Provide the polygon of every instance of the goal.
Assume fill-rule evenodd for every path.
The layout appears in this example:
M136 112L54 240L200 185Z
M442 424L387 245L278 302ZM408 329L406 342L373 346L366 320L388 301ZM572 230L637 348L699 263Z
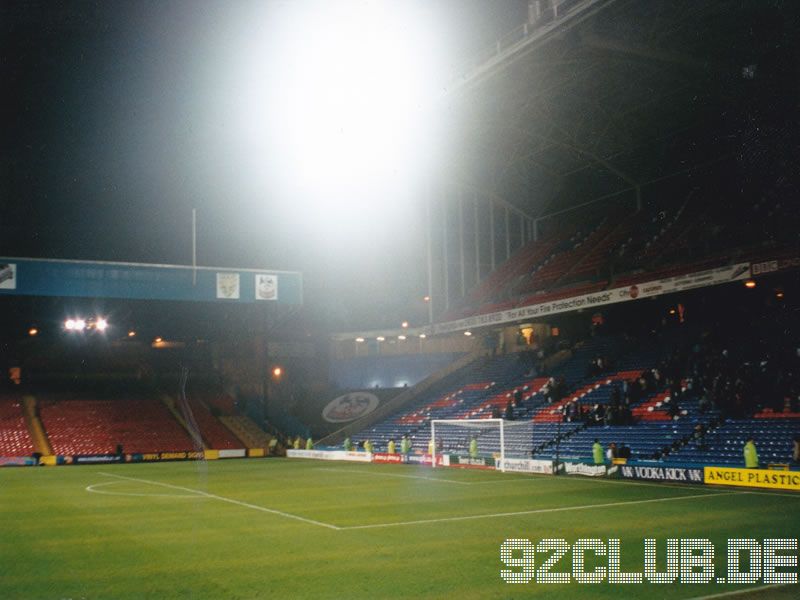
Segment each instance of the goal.
M530 458L534 449L533 426L532 421L510 421L494 419L436 419L431 421L431 437L433 449L433 466L436 466L436 455L446 453L469 454L471 440L476 440L478 455L483 457L490 456L500 459L501 470L504 470L506 458Z

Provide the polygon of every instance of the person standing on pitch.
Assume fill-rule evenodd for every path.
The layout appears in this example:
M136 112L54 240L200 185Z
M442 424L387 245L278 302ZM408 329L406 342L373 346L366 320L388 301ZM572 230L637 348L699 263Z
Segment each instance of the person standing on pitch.
M363 443L364 450L366 451L366 452L371 454L373 451L373 445L371 441L367 440Z
M313 442L311 437L309 436L307 439L305 449L308 450L312 450L313 448Z
M469 446L469 452L470 458L474 459L478 457L478 445L477 440L474 436L470 441Z
M429 455L433 455L435 451L435 445L434 440L432 437L429 441L428 448L428 453Z
M350 437L346 437L343 443L344 450L348 452L352 451L352 443Z
M407 434L402 437L401 442L401 453L406 456L409 454L411 446L410 441Z
M393 456L396 452L396 446L394 440L390 440L388 443L387 448L387 453Z
M604 464L604 457L603 448L598 439L596 438L594 441L592 448L593 459L595 465L600 465Z
M743 450L744 459L746 468L758 468L759 464L758 456L754 442L754 438L748 438Z

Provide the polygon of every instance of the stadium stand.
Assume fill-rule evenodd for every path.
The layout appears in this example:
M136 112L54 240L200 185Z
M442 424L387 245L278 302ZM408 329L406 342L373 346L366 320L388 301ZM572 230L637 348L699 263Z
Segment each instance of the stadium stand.
M26 426L20 400L16 396L3 394L0 398L0 456L10 457L29 456L34 452L34 446Z
M209 448L218 449L235 449L242 448L243 444L218 418L214 416L207 405L199 399L193 398L189 400L189 406L202 438L204 442Z
M479 285L466 295L462 305L453 307L442 316L445 321L558 299L717 267L741 260L767 260L785 256L796 256L797 236L787 232L786 223L797 223L797 212L762 199L751 204L728 205L708 192L692 190L687 196L645 206L639 211L600 213L589 211L570 218L560 229L536 241L529 242L487 276Z
M54 394L39 398L40 415L54 452L61 455L105 454L115 452L117 444L121 444L126 453L147 453L165 451L187 451L196 450L191 439L160 401L154 399L137 397L105 399L84 399L63 395Z
M480 419L503 416L510 419L505 451L519 455L589 461L594 438L605 446L626 444L633 460L667 463L742 464L742 447L747 437L754 437L763 463L790 463L793 440L800 435L800 408L798 404L798 356L790 340L783 344L774 336L756 339L767 331L756 322L754 339L741 338L742 332L736 332L737 352L727 351L734 330L725 323L712 326L709 322L666 329L656 336L598 335L574 346L569 359L545 374L532 377L528 365L517 355L486 357L478 368L462 370L442 389L354 437L356 441L370 440L381 451L389 440L409 435L415 449L424 451L430 438L430 422L434 419ZM462 430L441 432L442 448L466 451L469 439L477 435L482 453L495 453L501 449L498 430ZM764 324L774 321L775 334L792 329L774 315L763 315Z
M244 415L232 415L230 416L223 416L219 418L241 441L237 447L242 447L243 443L248 448L267 448L272 437L259 428L250 418Z

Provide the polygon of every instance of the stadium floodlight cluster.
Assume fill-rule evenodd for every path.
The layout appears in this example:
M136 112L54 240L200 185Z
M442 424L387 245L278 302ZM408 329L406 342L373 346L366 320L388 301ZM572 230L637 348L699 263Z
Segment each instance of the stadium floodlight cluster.
M86 319L80 317L72 318L68 318L64 323L64 327L66 331L76 333L82 332L88 330L93 331L104 332L109 326L107 319L100 316Z

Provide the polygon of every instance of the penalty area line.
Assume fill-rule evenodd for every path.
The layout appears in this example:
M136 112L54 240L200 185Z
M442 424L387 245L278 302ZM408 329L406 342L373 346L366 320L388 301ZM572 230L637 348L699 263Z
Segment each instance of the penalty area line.
M351 530L381 528L409 525L427 524L445 522L451 522L503 517L562 512L632 505L712 497L734 495L738 495L745 492L724 492L722 493L709 493L684 496L655 498L655 499L638 500L577 506L559 507L510 512L427 519L399 522L346 526L340 527L341 530Z
M199 496L267 513L334 530L340 530L341 528L337 526L277 510L229 498L190 488L150 480L119 475L103 472L98 473L100 474L109 477L164 487L170 489L193 493Z

